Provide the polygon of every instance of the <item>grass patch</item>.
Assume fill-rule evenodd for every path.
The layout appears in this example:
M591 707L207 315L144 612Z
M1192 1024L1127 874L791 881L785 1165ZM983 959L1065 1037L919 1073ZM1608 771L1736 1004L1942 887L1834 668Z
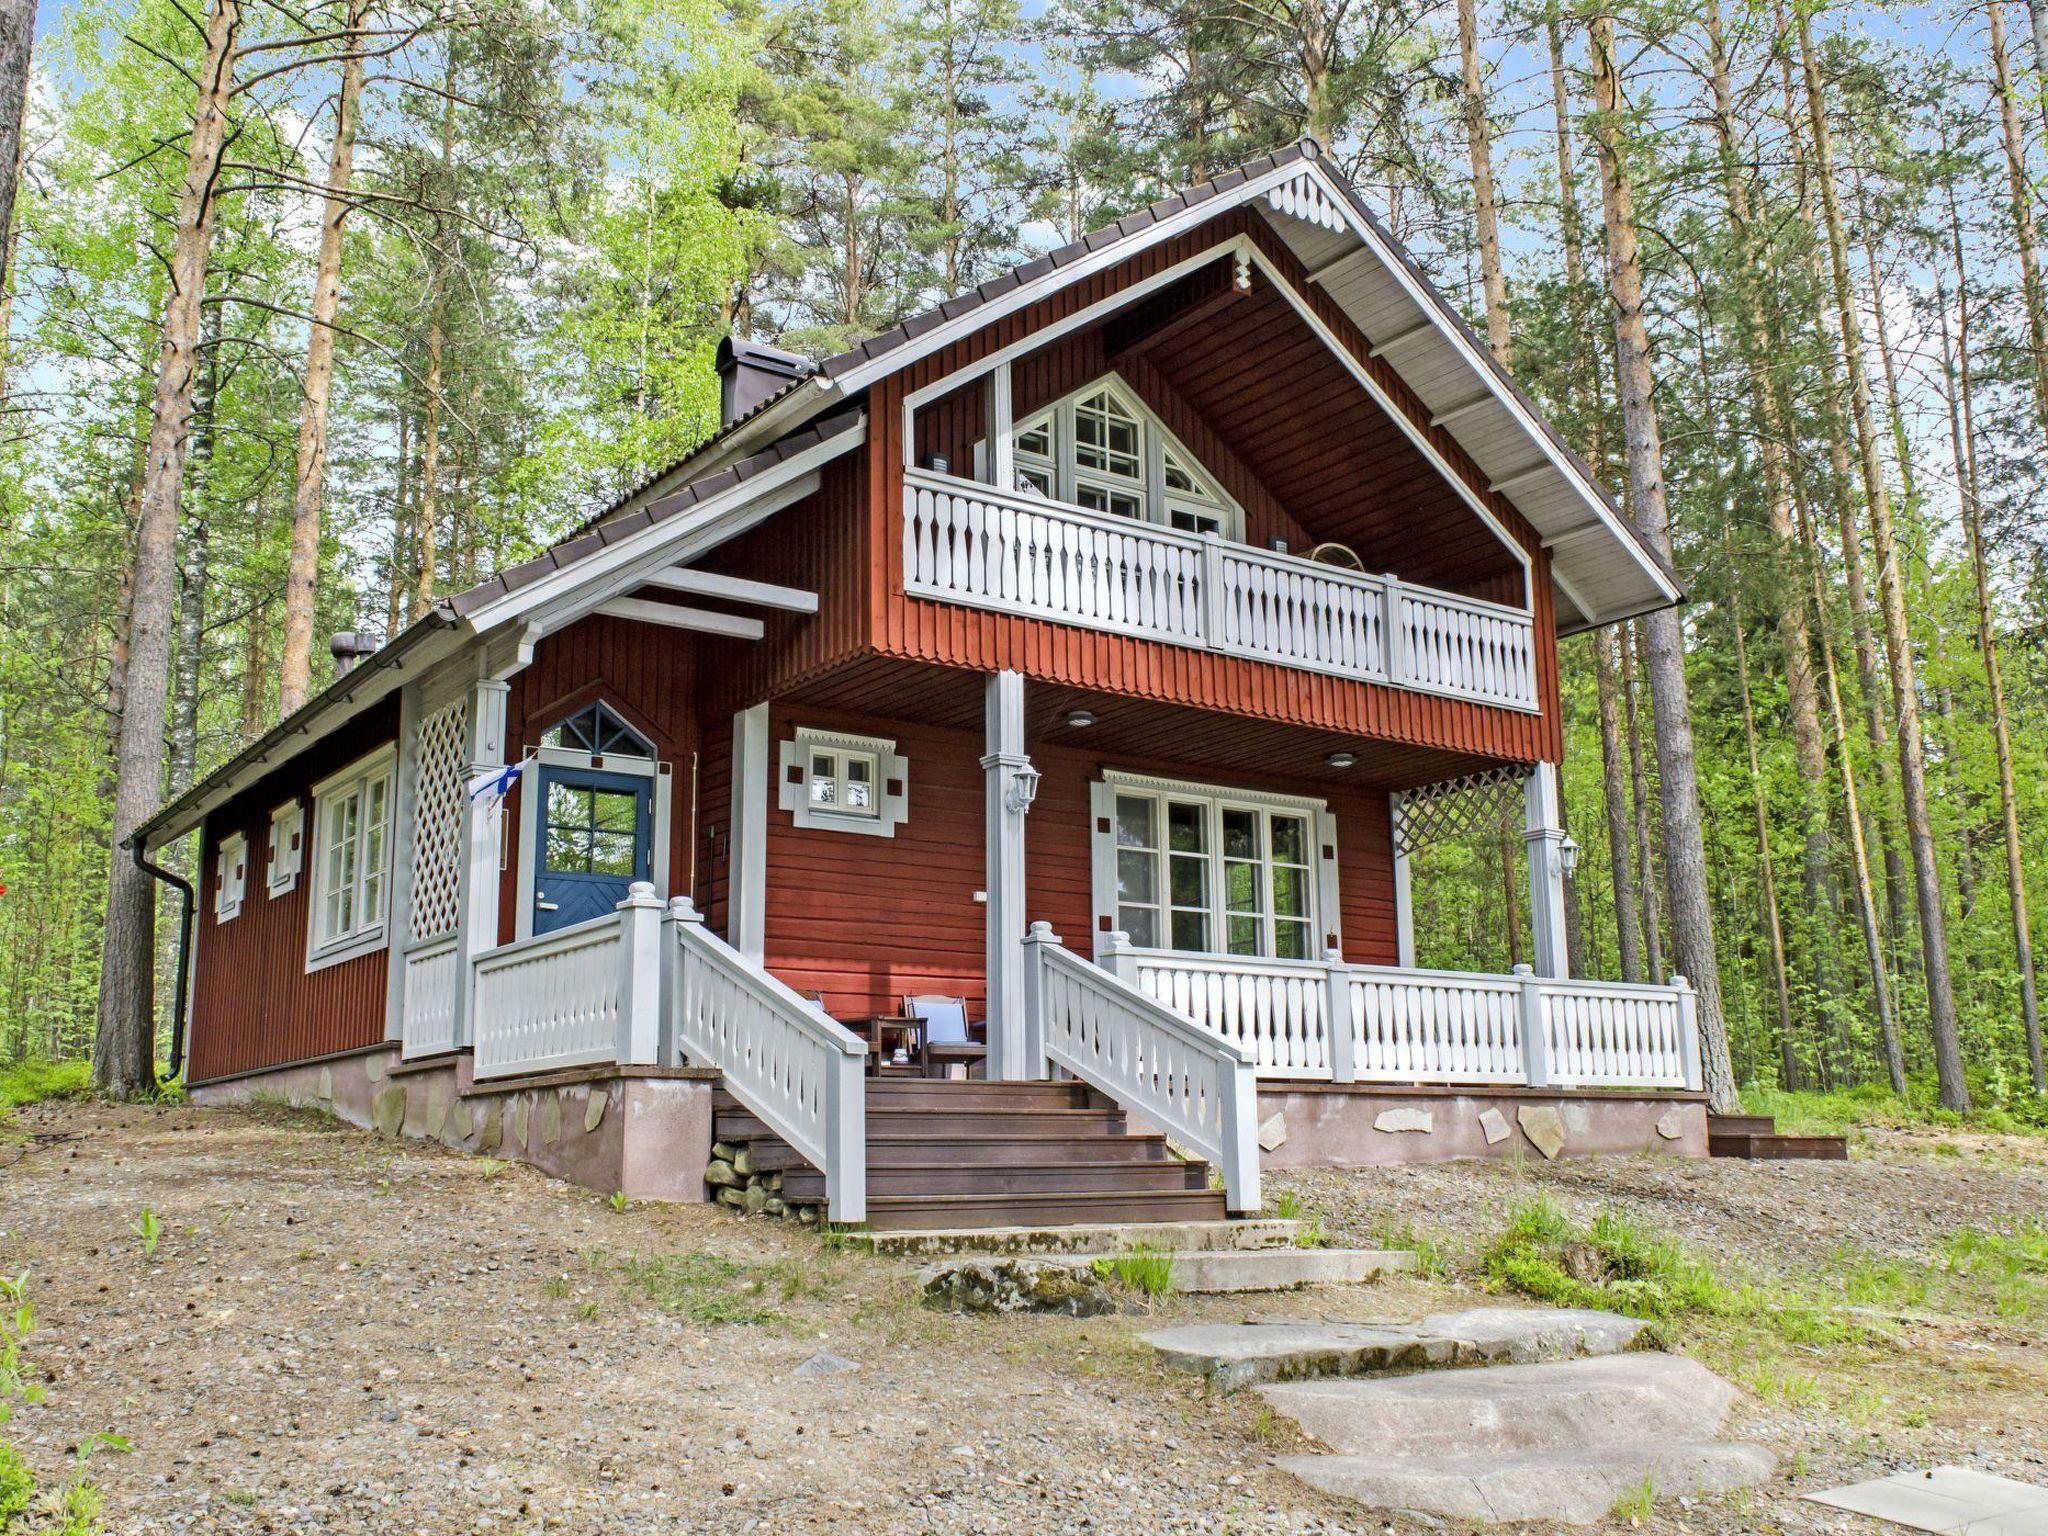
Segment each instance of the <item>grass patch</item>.
M1143 1246L1136 1246L1112 1255L1093 1260L1093 1269L1099 1277L1129 1291L1155 1298L1169 1294L1173 1288L1174 1255L1170 1252Z
M2048 1314L2048 1224L2029 1222L2011 1232L1988 1232L1969 1227L1950 1235L1939 1257L1946 1272L1970 1282L1986 1296L1995 1315L2013 1321Z
M2005 1134L2048 1135L2048 1103L2029 1092L2024 1084L1971 1083L1975 1108L1965 1116L1940 1108L1933 1079L1910 1079L1905 1095L1894 1095L1885 1084L1866 1084L1833 1092L1788 1091L1760 1084L1743 1090L1744 1112L1775 1117L1779 1131L1790 1134L1843 1134L1861 1128L1931 1129L1960 1127Z
M1376 1245L1383 1249L1412 1252L1415 1256L1414 1275L1418 1278L1436 1280L1448 1278L1452 1267L1442 1242L1433 1234L1420 1231L1411 1223L1385 1219L1376 1228Z
M626 1282L662 1311L703 1324L760 1325L781 1319L780 1307L819 1289L821 1279L814 1266L807 1267L791 1259L758 1265L706 1254L675 1254L644 1258L630 1255L619 1262L619 1272Z
M1732 1311L1733 1295L1708 1267L1675 1242L1648 1234L1618 1212L1603 1211L1586 1230L1578 1229L1555 1202L1543 1197L1517 1206L1505 1232L1484 1252L1480 1267L1493 1284L1554 1305L1604 1309L1660 1323L1691 1315Z
M1291 1190L1282 1190L1276 1195L1273 1205L1273 1214L1278 1220L1300 1220L1304 1211L1304 1205L1298 1193Z
M1654 1485L1646 1476L1640 1484L1617 1498L1611 1510L1612 1517L1635 1526L1649 1518L1653 1511L1656 1497Z
M87 1061L79 1059L62 1061L28 1061L0 1069L0 1112L48 1100L84 1098L89 1093L90 1067Z

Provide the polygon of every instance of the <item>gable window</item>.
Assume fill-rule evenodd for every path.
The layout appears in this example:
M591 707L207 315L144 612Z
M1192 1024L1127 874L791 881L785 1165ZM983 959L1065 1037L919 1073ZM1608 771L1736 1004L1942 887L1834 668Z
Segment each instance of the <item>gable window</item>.
M598 701L543 732L542 742L544 746L588 753L594 758L615 755L652 759L655 755L653 747L606 703Z
M246 884L247 840L244 834L237 832L222 839L216 854L216 889L214 907L217 923L224 923L238 916L242 907Z
M387 749L363 759L315 787L313 794L314 819L313 882L310 917L309 965L316 967L381 947L386 937L393 753Z
M271 814L266 882L267 894L273 899L288 893L295 888L302 865L303 853L302 847L304 816L300 802L294 798L275 808Z
M1156 523L1190 533L1212 532L1231 539L1242 537L1242 511L1200 466L1198 461L1121 381L1111 376L1086 387L1021 423L1011 439L1017 489L1113 516Z
M896 751L894 740L801 727L781 748L778 802L798 826L893 837L896 827L907 818L908 761Z
M1138 948L1283 959L1312 959L1319 951L1315 939L1320 879L1316 845L1319 804L1285 797L1254 796L1156 780L1111 781L1110 836L1113 843L1114 922Z

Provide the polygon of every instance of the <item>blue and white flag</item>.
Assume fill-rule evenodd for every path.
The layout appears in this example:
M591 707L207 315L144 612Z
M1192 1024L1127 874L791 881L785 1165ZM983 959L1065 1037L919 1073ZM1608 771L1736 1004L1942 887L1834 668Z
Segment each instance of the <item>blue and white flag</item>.
M518 781L532 758L522 758L473 782L470 791L470 799L475 800L488 796L494 799L502 799Z

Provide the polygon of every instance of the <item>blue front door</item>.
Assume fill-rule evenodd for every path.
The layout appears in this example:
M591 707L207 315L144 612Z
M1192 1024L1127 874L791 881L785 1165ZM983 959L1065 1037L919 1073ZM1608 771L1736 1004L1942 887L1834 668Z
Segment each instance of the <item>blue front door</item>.
M532 933L541 934L611 912L627 895L632 882L652 879L652 781L646 777L591 769L544 766L539 769L540 814L537 818Z

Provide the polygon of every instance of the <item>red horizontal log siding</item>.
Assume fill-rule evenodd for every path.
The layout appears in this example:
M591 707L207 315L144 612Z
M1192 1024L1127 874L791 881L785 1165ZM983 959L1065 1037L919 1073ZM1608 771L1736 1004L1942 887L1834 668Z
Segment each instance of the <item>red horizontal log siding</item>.
M985 885L982 738L977 733L792 706L777 706L771 715L771 762L800 725L891 737L909 762L909 818L891 839L800 827L770 796L765 944L770 968L794 988L824 992L828 1009L840 1017L893 1009L908 992L964 994L977 1012L985 1002L985 907L973 897ZM1032 756L1044 777L1027 825L1027 910L1030 921L1047 920L1076 953L1093 955L1090 788L1106 766L1215 783L1216 774L1159 761L1106 761L1092 753L1033 745ZM1315 785L1267 782L1240 774L1233 782L1251 788L1324 796L1337 816L1341 917L1346 957L1364 963L1392 963L1395 957L1388 816L1385 795L1370 791L1330 794Z
M312 870L310 786L396 737L397 704L395 698L376 706L209 817L204 831L193 981L188 1080L197 1082L372 1045L385 1038L387 951L382 949L309 973L306 964ZM306 809L302 866L295 888L273 900L266 887L271 811L292 797ZM248 859L242 912L224 924L214 920L215 854L222 838L238 830L247 837Z
M1486 490L1484 478L1445 431L1427 426L1428 413L1323 293L1302 282L1298 264L1258 218L1232 214L1076 284L1036 306L1007 318L873 386L869 396L868 533L884 577L869 589L874 648L885 654L979 670L1014 669L1043 681L1322 728L1356 735L1512 760L1557 759L1562 752L1548 563L1532 532L1509 503ZM902 404L905 395L1244 229L1249 229L1282 268L1294 272L1311 305L1497 517L1535 553L1532 581L1540 714L1525 714L1052 623L906 597L901 544Z
M594 615L538 642L532 663L511 679L507 704L506 741L508 756L519 757L535 749L546 729L597 700L603 700L653 743L661 761L670 766L670 891L681 895L689 879L691 754L699 750L695 700L701 637L691 632ZM501 863L499 943L514 938L521 866L529 851L520 845L521 805L526 779L507 795L502 822L505 847Z

